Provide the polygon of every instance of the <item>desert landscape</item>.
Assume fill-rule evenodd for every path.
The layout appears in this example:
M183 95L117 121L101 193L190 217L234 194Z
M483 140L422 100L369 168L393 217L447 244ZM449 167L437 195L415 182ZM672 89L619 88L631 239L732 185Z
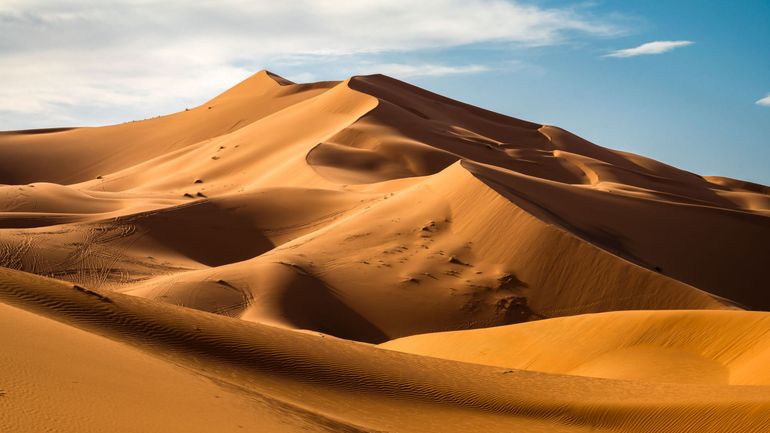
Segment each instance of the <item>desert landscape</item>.
M168 115L107 126L0 132L0 431L5 432L638 432L770 432L770 186L730 178L702 176L635 154L603 148L558 127L521 120L456 101L384 75L358 75L345 80L298 84L263 70L201 105Z

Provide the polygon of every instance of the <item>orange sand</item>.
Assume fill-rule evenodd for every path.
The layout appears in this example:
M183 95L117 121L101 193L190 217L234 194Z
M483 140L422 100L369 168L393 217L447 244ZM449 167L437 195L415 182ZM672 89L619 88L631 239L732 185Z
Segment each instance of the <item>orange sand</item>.
M264 70L199 107L167 116L106 127L0 132L0 340L0 432L202 431L577 432L587 431L770 432L770 322L767 268L770 262L770 188L722 177L702 177L640 156L603 148L558 128L519 120L454 101L379 74L340 81L296 85Z

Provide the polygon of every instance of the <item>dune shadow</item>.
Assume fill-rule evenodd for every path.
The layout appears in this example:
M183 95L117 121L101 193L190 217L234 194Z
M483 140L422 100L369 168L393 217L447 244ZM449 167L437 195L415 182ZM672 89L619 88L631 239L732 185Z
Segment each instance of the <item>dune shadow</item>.
M216 202L208 200L157 212L136 215L120 220L134 225L147 236L166 247L202 264L214 267L250 259L274 248L273 244L263 233L249 215L240 214Z
M283 316L296 327L320 332L349 340L361 341L376 344L384 342L390 339L385 333L348 305L336 294L336 290L311 275L298 275L296 279L288 286L282 294L279 302Z

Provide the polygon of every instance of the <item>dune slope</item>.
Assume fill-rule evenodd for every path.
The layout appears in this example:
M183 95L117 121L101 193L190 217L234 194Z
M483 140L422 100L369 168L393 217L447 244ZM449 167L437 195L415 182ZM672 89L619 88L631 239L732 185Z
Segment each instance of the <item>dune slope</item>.
M329 292L381 331L382 338L424 332L494 325L553 316L620 309L725 308L734 305L766 311L770 306L765 271L768 255L770 197L764 189L733 181L708 179L635 155L604 149L558 128L518 120L454 101L384 76L355 77L342 82L294 84L264 70L199 107L169 116L107 127L8 133L0 135L0 183L2 237L4 266L98 286L155 296L152 287L176 279L195 290L203 290L215 274L246 281L257 277L233 264L243 262L290 262L301 266ZM376 291L406 301L402 318L424 308L421 297L444 298L435 291L458 292L471 300L445 302L426 322L395 328L368 313L366 304L380 304ZM431 266L420 249L451 233L451 245L430 251L455 261L475 260L486 269L449 265ZM661 277L644 277L692 287L656 293L632 274L649 275L641 267ZM510 303L514 296L530 310L509 315L501 304L502 318L481 311L491 302ZM279 227L285 211L272 221L257 223L288 203L301 230ZM291 291L285 278L272 278L282 287L242 287L248 298L275 291ZM533 220L526 229L518 223L504 229L507 242L492 242L513 219L514 208ZM472 230L453 230L452 213L483 222ZM601 265L582 249L607 257L617 269L597 280ZM519 289L492 296L501 279L517 278ZM540 241L546 232L580 246L580 251L562 250L557 240ZM68 258L68 249L77 244L99 245L80 257ZM384 270L377 291L360 275ZM592 290L582 287L573 273L585 272ZM274 230L287 230L279 245L269 237ZM384 220L396 214L403 220L385 230ZM482 194L485 202L463 206ZM342 269L358 276L341 280ZM346 248L336 248L344 231ZM51 169L53 159L67 162ZM565 257L554 260L554 247ZM186 296L167 298L180 304ZM612 274L629 282L621 285Z
M102 431L113 418L124 431L463 431L768 431L770 303L770 190L766 186L720 177L703 177L644 157L598 146L559 128L508 117L450 99L382 75L358 76L342 81L299 84L263 70L203 104L170 115L109 126L0 132L0 298L1 344L10 349L0 357L0 368L11 373L0 384L0 430L46 431L65 413L78 413L60 426L65 431ZM42 414L36 402L44 402L52 409ZM107 417L110 408L121 408L115 418ZM128 413L147 414L134 422ZM154 399L136 401L141 392Z
M30 325L25 331L35 338L60 332L65 339L49 343L52 352L43 358L6 328L1 337L15 346L14 357L52 364L56 381L84 380L86 385L100 389L113 386L130 393L126 379L161 374L180 376L181 386L148 397L141 407L165 406L166 395L186 394L182 404L201 404L218 395L227 408L207 423L222 422L220 431L239 431L239 426L264 431L285 411L286 431L301 431L303 421L315 430L350 431L507 431L524 428L533 431L732 431L761 431L769 426L762 413L770 409L770 397L767 386L659 385L502 369L415 356L333 338L300 333L153 302L115 293L99 292L19 272L4 270L0 272L0 300L15 307L1 307ZM49 421L26 411L25 400L43 398L47 386L24 388L24 377L37 374L27 362L14 367L21 379L6 386L0 404L17 411L3 411L0 420L10 426L47 426ZM70 340L106 349L108 358L99 360L85 359L89 367L84 373L68 363ZM47 397L56 411L74 409L88 419L71 422L93 426L92 412L76 410L77 401ZM237 424L248 399L254 395L268 421L253 419ZM63 431L81 431L64 424ZM176 422L170 415L159 423ZM67 388L56 391L61 396L69 394ZM116 366L105 363L116 356ZM190 371L202 376L191 378ZM50 318L69 325L59 325Z
M546 372L621 379L689 383L744 384L770 385L770 372L758 366L770 364L770 316L764 313L740 311L652 311L614 312L582 315L486 329L417 335L387 342L382 346L395 350L466 362Z

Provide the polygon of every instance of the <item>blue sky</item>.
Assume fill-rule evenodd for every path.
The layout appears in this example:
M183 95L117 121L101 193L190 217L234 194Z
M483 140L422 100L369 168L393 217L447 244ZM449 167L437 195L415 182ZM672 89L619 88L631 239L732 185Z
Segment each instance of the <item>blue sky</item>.
M564 127L598 144L642 154L703 175L722 175L770 184L770 101L758 103L770 94L770 1L596 1L592 2L477 0L426 0L418 3L404 0L300 0L277 3L222 0L215 2L154 1L82 0L55 2L40 0L8 0L0 4L0 130L70 125L97 125L155 116L200 103L264 67L295 81L342 79L354 74L382 72L445 95L520 118Z
M506 54L523 63L518 71L501 69L487 72L482 80L470 80L468 76L417 77L412 82L438 92L504 113L566 128L600 145L639 153L697 173L723 175L770 184L770 107L755 103L770 92L770 1L617 1L595 3L592 13L619 13L627 17L624 36L604 38L584 38L575 43L536 49L516 49ZM620 58L601 57L610 50L634 47L655 40L687 40L695 43L662 54ZM494 62L495 54L482 53L479 62ZM565 2L548 2L559 6Z

